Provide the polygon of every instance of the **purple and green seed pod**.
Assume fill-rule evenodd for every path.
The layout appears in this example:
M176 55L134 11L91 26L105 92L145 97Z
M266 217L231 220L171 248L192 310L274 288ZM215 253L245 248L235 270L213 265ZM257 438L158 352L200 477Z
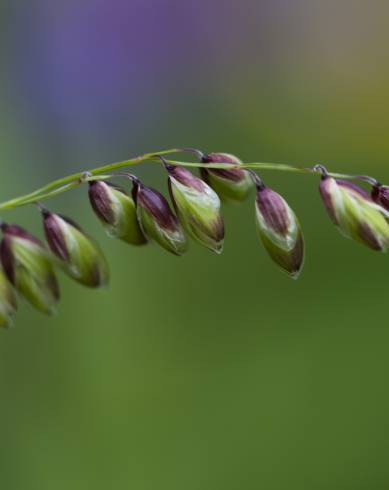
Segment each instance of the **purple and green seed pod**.
M373 200L366 191L356 185L344 180L337 180L328 176L324 176L320 183L320 193L327 211L332 221L343 235L365 245L374 250L384 252L389 247L389 225L387 221L389 216L389 212Z
M8 280L1 266L0 267L0 327L5 328L9 327L12 323L12 317L17 309L17 302L16 295L12 286Z
M168 251L179 256L183 254L187 249L187 240L183 229L177 218L172 211L167 201L163 195L157 191L146 186L137 180L134 182L133 195L137 208L138 220L145 236L149 239L154 241Z
M222 217L220 208L221 206L219 197L213 189L201 179L195 176L185 168L168 165L166 167L169 173L168 183L170 195L175 207L178 216L185 229L191 237L202 245L217 253L221 253L223 249L224 233L224 222Z
M246 198L254 186L253 181L248 171L244 169L236 168L238 166L242 165L242 161L237 157L233 155L225 153L210 153L202 158L202 163L228 163L235 168L215 169L202 167L200 170L202 178L209 184L222 200L229 201L241 201Z
M44 230L48 245L54 255L55 255L64 271L73 279L82 284L89 287L95 288L106 285L109 280L109 270L107 262L99 246L93 239L86 235L76 223L66 217L43 210L42 213Z
M389 211L389 186L378 184L374 186L373 186L371 194L372 198L375 202L381 206L386 210Z
M28 301L36 308L43 313L50 314L54 313L56 305L59 299L59 289L54 270L52 258L42 243L23 229L16 225L10 225L4 224L1 226L4 236L0 248L0 253L3 269L9 281L21 294Z
M264 186L258 186L256 197L256 225L259 236L265 248L272 259L281 269L292 277L297 278L302 269L304 258L304 240L299 222L295 214L283 197L271 189Z
M91 181L89 184L89 197L91 205L97 216L104 226L109 236L121 239L127 243L134 245L141 245L148 242L142 231L138 222L135 202L131 196L123 189L110 183L101 181Z

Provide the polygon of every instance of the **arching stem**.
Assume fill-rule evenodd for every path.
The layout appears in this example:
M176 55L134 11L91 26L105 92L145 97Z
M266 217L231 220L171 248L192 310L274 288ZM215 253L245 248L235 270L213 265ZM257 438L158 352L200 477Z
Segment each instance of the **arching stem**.
M151 161L161 163L161 156L182 152L187 152L194 153L199 159L203 154L200 150L185 148L175 148L172 149L149 153L144 154L132 159L105 165L89 170L73 174L51 182L35 191L19 197L0 203L0 211L11 209L51 198L74 188L86 182L94 180L102 180L110 178L110 175L103 175L115 170L136 165L146 161ZM305 174L315 174L322 175L322 166L318 165L303 168L285 164L258 162L252 163L244 163L239 168L277 171ZM232 167L231 163L195 163L164 159L165 164L180 166L198 168L202 167L206 168L223 169ZM360 180L368 183L376 186L377 180L368 176L355 176L347 174L335 173L328 172L328 176L336 178L352 180ZM250 172L254 174L253 170Z

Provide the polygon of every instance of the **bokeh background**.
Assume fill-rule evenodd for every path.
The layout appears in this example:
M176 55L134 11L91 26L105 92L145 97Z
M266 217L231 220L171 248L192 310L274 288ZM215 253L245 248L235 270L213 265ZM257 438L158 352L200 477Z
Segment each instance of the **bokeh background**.
M256 237L253 224L253 197L242 205L224 207L227 231L224 255L217 257L193 244L190 254L178 259L153 246L137 249L108 239L91 213L83 187L50 202L52 209L72 216L101 242L113 269L110 288L93 293L61 277L62 300L58 317L46 319L23 304L16 318L17 328L0 336L0 487L8 490L161 489L178 490L299 489L382 490L389 486L389 402L387 383L389 369L388 258L343 239L330 224L317 195L317 177L268 172L261 177L286 197L303 222L307 247L306 268L297 283L282 275L268 259ZM50 0L4 1L0 2L0 200L17 196L61 175L158 149L187 145L210 151L229 151L248 161L270 161L305 165L324 163L332 170L371 174L389 183L389 60L388 5L387 1L225 0L188 2L176 0ZM4 213L2 219L14 220L41 235L41 223L33 207ZM165 190L165 176L158 166L146 164L136 171L149 184Z

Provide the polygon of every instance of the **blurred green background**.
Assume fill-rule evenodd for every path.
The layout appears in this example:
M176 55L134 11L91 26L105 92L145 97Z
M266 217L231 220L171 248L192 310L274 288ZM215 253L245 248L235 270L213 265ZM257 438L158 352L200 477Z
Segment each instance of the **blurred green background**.
M389 371L388 258L342 238L328 221L317 193L317 177L268 172L261 177L285 196L300 217L305 231L307 250L305 268L297 283L279 272L267 257L255 234L253 197L240 206L225 206L226 234L225 254L217 257L193 244L190 253L179 260L153 245L139 250L108 239L89 208L83 187L49 202L52 209L73 217L101 242L113 269L110 288L93 293L61 277L62 300L58 317L47 319L23 304L16 318L16 328L0 335L0 487L9 490L150 489L193 490L387 489L389 484L389 437L387 380ZM241 0L184 2L176 0L86 1L32 0L0 3L0 93L1 201L25 193L54 178L102 163L125 159L143 152L184 145L237 154L247 161L269 161L307 165L323 162L330 170L367 173L389 183L389 126L388 3L382 1ZM33 207L4 213L2 219L14 220L41 236L40 217ZM158 167L146 164L136 171L148 184L165 190L165 177Z

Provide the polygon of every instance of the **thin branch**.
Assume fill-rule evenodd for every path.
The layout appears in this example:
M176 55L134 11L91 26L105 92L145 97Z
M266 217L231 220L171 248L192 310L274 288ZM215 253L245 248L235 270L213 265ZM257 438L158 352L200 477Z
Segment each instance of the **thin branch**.
M44 186L28 194L0 203L0 211L8 209L12 209L39 201L45 200L77 187L85 182L110 178L110 175L100 175L106 174L114 170L136 165L146 161L151 161L160 163L163 156L181 152L190 152L194 153L199 157L204 154L199 150L184 148L177 148L149 153L127 160L104 165L93 169L73 174L51 182ZM278 171L305 174L313 174L322 175L321 166L317 165L302 168L291 165L276 163L255 162L251 163L244 163L238 168ZM230 163L200 163L186 162L164 159L167 164L192 168L230 169L235 167ZM375 185L378 181L372 177L328 172L329 176L340 179L359 180Z

